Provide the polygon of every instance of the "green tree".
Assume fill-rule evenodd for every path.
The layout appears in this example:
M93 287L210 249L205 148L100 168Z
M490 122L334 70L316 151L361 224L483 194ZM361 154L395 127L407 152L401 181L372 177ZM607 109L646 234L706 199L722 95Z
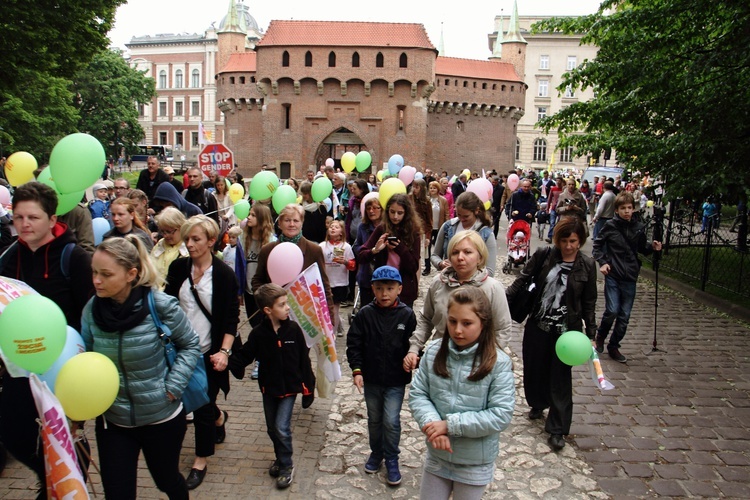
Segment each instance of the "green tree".
M121 147L130 149L143 139L144 132L138 121L137 104L150 102L156 94L154 79L145 76L145 72L140 71L130 67L118 50L106 50L96 55L89 65L77 73L74 82L76 94L76 101L80 116L79 130L93 135L103 144L108 153L117 158Z
M596 14L577 18L557 18L539 23L533 29L571 33L585 33L582 43L596 45L599 49L596 60L588 60L565 75L558 89L562 91L568 86L594 89L596 95L591 101L574 103L541 121L540 127L547 132L556 129L563 138L559 147L573 145L577 155L592 154L597 157L604 147L615 147L619 162L635 170L649 171L666 179L670 195L683 194L697 196L711 192L734 194L750 186L750 170L746 167L750 152L750 3L741 1L679 0L605 0Z
M112 28L117 7L127 0L38 0L34 2L19 0L3 0L0 21L0 53L2 57L0 68L0 131L4 151L24 150L33 154L41 163L48 158L52 145L63 136L76 131L77 117L70 81L77 71L108 45L107 33Z

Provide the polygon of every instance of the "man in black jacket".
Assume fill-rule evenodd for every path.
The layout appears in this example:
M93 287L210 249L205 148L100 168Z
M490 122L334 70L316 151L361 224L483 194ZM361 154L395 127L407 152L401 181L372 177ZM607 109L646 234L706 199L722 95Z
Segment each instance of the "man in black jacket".
M158 158L151 156L147 160L147 168L140 172L136 187L145 193L150 201L152 198L158 185L164 182L169 182L169 177L164 171L160 169L160 164Z
M187 189L183 191L182 195L184 199L200 208L203 213L212 219L221 227L219 219L217 201L215 197L204 188L202 180L203 176L201 170L196 167L188 169L187 173L189 185Z

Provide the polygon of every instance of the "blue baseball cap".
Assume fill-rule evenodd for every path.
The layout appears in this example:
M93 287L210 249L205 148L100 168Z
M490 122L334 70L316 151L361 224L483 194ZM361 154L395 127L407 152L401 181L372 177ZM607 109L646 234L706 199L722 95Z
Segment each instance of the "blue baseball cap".
M400 274L398 270L391 266L381 266L374 271L371 278L371 282L380 281L395 281L402 284L402 279Z

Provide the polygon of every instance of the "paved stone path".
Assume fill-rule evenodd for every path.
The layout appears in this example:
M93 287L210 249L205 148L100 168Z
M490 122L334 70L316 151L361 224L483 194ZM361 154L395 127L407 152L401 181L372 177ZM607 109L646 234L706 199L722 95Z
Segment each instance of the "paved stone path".
M504 433L494 481L484 498L615 498L674 497L750 498L750 328L745 324L690 301L664 288L659 292L658 347L665 351L652 354L654 297L652 283L641 280L623 352L629 359L625 366L602 355L603 372L616 388L602 393L593 383L585 367L574 368L574 419L567 446L559 453L550 452L541 421L529 421L520 378L522 360L513 354L518 399L512 424ZM274 453L265 431L261 401L255 380L234 381L228 400L220 405L229 412L227 439L210 460L206 482L191 494L195 498L366 498L418 498L424 442L405 404L402 414L402 486L394 488L387 487L382 474L366 475L361 468L368 454L365 401L352 385L349 367L343 362L343 376L332 399L319 399L306 411L297 405L293 418L296 473L293 485L287 491L277 491L266 472ZM29 471L11 459L0 480L0 499L34 499L35 482ZM142 463L139 482L139 498L162 498ZM193 432L189 429L181 465L186 474L192 462ZM520 354L522 328L515 324L511 350ZM516 275L498 276L507 286ZM343 359L344 338L336 342ZM99 477L93 474L96 487L101 496ZM600 293L597 310L602 310L604 301ZM498 254L505 254L502 241ZM93 444L93 430L88 431Z

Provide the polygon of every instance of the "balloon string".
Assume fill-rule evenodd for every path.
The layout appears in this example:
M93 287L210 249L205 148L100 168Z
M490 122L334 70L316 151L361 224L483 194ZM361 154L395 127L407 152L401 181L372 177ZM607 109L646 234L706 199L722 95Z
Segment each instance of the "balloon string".
M101 472L96 463L91 456L82 443L82 439L85 437L83 433L83 429L80 429L81 433L75 440L76 448L78 452L83 454L89 462L89 464L93 466L97 473L101 476ZM90 474L89 475L88 470L85 474L94 496L98 498L98 495L94 484Z

